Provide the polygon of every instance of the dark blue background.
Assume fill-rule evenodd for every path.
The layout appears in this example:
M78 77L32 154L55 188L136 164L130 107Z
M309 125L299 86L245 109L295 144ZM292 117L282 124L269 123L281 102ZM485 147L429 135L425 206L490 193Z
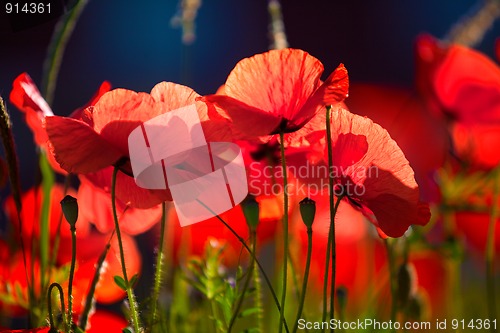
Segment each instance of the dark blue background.
M123 87L138 91L148 91L157 83L164 80L187 84L201 94L213 93L225 80L228 73L241 58L268 50L269 44L267 2L262 0L223 0L203 1L196 20L196 43L187 47L181 44L181 31L171 27L170 20L178 10L178 2L173 0L134 2L115 0L100 1L90 0L81 17L69 42L62 65L53 105L54 113L65 116L86 102L102 81L107 80L115 87ZM325 1L283 0L282 5L287 35L291 47L304 49L323 61L327 75L342 61L347 66L352 81L366 81L411 86L413 75L413 41L420 32L428 32L437 37L444 37L451 26L478 5L469 0L435 0ZM41 81L43 61L55 22L50 22L18 33L0 33L0 94L7 100L15 77L26 70L39 85ZM13 106L9 105L13 120L23 177L23 187L31 186L34 182L36 160L31 134L24 124L21 115ZM496 23L478 47L492 57L495 37L500 36L500 26Z

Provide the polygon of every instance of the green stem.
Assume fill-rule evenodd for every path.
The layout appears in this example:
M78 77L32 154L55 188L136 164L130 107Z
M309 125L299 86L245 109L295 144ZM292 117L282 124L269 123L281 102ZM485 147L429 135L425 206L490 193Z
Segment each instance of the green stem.
M256 331L261 333L264 332L264 328L263 324L264 322L263 317L264 311L262 299L262 290L261 281L259 273L259 271L254 268L253 271L253 280L255 291L255 298L254 296L255 307L257 310L257 328L259 329ZM252 260L252 264L254 267L256 263L255 260Z
M254 265L254 261L255 260L251 259L244 283L243 288L239 297L237 303L235 310L232 315L229 323L227 332L230 333L238 316L245 298L245 295L248 289L253 273ZM250 230L251 238L251 247L253 252L255 253L256 245L256 235L255 230Z
M115 166L113 171L112 180L111 192L112 208L115 227L118 243L120 255L120 261L122 269L123 276L126 286L126 290L129 302L131 318L132 323L135 333L139 333L143 331L140 325L136 302L134 294L129 282L126 269L124 252L120 229L117 216L115 192L116 190L116 180L119 169Z
M67 43L73 31L79 17L88 1L89 0L79 0L68 14L62 17L55 27L44 64L44 73L41 88L44 98L49 105L52 105L53 98L59 71Z
M9 114L3 100L0 95L0 134L5 153L6 162L7 162L9 182L16 209L18 224L18 229L24 268L28 291L30 310L30 316L32 316L32 310L34 307L34 288L31 282L35 280L29 278L26 254L26 249L23 234L23 222L21 216L22 207L18 157L16 152L14 138L12 132L12 125ZM33 273L34 269L31 270Z
M51 295L53 288L57 288L59 292L59 296L61 309L62 319L65 326L67 325L66 319L65 316L64 294L61 286L57 283L53 283L49 286L48 291L48 308L50 327L49 333L56 332L57 332L56 326L55 326L53 318L52 305L52 300ZM69 332L69 328L67 326L64 331Z
M39 156L39 163L42 176L42 187L43 197L40 216L40 236L39 240L40 250L40 277L41 289L45 288L49 281L46 282L46 276L48 279L50 268L49 248L50 244L50 210L52 198L51 195L55 180L55 175L49 164L44 152L41 152Z
M60 236L63 219L63 213L61 210L55 236L54 237L54 244L52 250L52 255L49 263L49 267L55 267L57 259L59 247L60 245ZM71 174L68 174L65 178L63 194L64 198L67 194L69 187L71 178ZM52 270L49 270L48 280L50 281L52 277Z
M68 290L68 326L70 329L71 332L72 330L73 317L72 314L72 306L73 302L72 297L72 290L74 274L76 261L76 229L75 224L71 225L72 248L72 253L70 271L69 275Z
M488 305L488 312L490 320L493 320L497 318L496 301L494 255L495 257L495 230L496 224L499 214L499 209L498 202L500 198L500 174L499 169L495 172L493 183L493 198L489 224L487 236L487 240L485 253L486 275L486 286ZM491 324L490 329L491 332L496 332L496 328Z
M394 253L393 248L391 244L389 239L384 239L384 244L386 249L388 262L389 274L389 278L391 294L391 305L390 318L392 322L395 322L397 313L397 296L396 275L396 271Z
M280 137L281 164L283 172L283 187L284 209L282 222L283 232L283 261L282 284L282 295L280 305L281 303L279 326L279 332L282 333L283 324L285 317L285 309L287 286L288 258L288 248L289 244L288 237L288 192L288 185L286 165L285 151L284 144L284 133L282 130L279 135Z
M79 327L85 332L86 328L90 311L92 308L94 295L96 287L100 277L102 267L111 245L111 241L115 233L113 232L104 250L101 254L96 264L96 269L92 280L90 289L86 297L85 306L80 319Z
M246 243L244 239L240 236L238 234L227 222L218 215L214 213L211 209L202 202L198 200L196 200L214 214L217 219L233 234L247 251L258 266L270 291L277 308L280 312L281 307L278 299L276 293L273 288L269 278L260 262L256 257L255 253L249 247ZM287 326L286 318L283 318L283 323L285 327L286 332L289 333L288 324Z
M312 249L312 236L313 232L312 227L308 226L307 229L308 242L307 253L306 263L301 294L299 302L299 306L293 330L294 333L297 332L298 327L298 323L301 317L304 305L307 288L309 272L311 259Z
M160 236L158 248L158 252L156 260L155 276L154 281L154 286L151 303L152 308L150 322L150 329L152 330L156 323L157 318L157 307L160 290L163 274L163 268L164 260L163 249L164 239L166 220L166 205L164 201L162 204L162 214L160 232Z

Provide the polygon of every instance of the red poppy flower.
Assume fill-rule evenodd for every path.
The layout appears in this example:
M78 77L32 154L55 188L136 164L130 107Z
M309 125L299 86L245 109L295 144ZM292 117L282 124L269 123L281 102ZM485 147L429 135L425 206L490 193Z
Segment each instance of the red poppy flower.
M21 198L23 209L21 212L22 228L23 235L26 239L30 239L32 235L37 239L40 235L40 223L42 202L44 200L42 188L32 188L22 194ZM62 216L62 210L60 202L65 197L64 188L59 184L55 184L51 190L49 221L50 236L52 240L56 235L60 219L62 218L61 231L61 237L71 238L71 234L69 225ZM17 234L18 225L17 212L13 197L10 196L6 199L4 208L8 218L15 227L14 231ZM77 237L82 238L87 236L90 229L89 220L80 214L77 224ZM76 192L70 188L66 193L76 197Z
M163 82L155 86L150 94L121 89L113 90L103 95L93 108L89 108L85 110L86 120L78 120L70 118L53 116L46 118L46 127L53 153L62 167L69 172L86 174L98 172L109 166L113 166L120 160L129 156L128 145L128 136L137 126L150 119L169 111L193 104L199 95L188 87L172 83ZM116 196L123 202L139 208L149 208L167 200L171 200L170 191L146 190L138 187L135 183L133 178L120 173L120 177L117 181ZM207 141L225 141L226 126L216 126L214 121L209 119L209 113L213 113L204 103L196 102L198 112ZM125 165L121 167L125 173L130 174L131 170L129 165Z
M90 317L90 321L87 327L86 333L91 333L114 332L121 332L123 328L127 327L128 323L126 319L116 314L103 310L98 310Z
M428 205L419 202L419 189L414 177L413 171L403 153L396 143L380 125L373 123L370 119L353 114L340 107L332 109L331 125L333 155L332 168L337 194L343 194L352 204L363 212L382 232L391 237L401 237L411 224L424 225L431 219ZM301 130L305 133L310 132L305 138L311 142L319 141L325 143L325 131L315 130L318 122L324 123L325 115L321 113ZM324 143L324 160L328 160L326 145Z
M111 234L102 234L93 232L84 240L77 243L77 261L78 267L75 273L74 297L75 313L78 313L83 306L86 296L90 287L90 282L95 272L95 265L99 257L104 250ZM106 257L104 268L101 273L99 281L94 295L97 302L107 304L113 303L124 298L126 293L116 285L113 277L117 275L122 276L121 264L118 243L115 236L111 242L111 247ZM127 273L129 278L136 274L140 273L142 265L142 260L136 243L133 237L122 233L122 239L126 262ZM61 264L69 263L71 259L71 241L64 238L61 242L58 258L58 262Z
M428 105L435 111L446 115L450 118L451 134L456 154L475 168L488 169L496 167L500 162L500 154L492 148L500 144L499 124L500 118L500 67L486 56L474 50L458 45L443 45L431 36L423 35L417 41L417 85Z
M454 145L454 149L458 156L470 163L475 167L485 170L492 169L500 164L500 154L498 148L500 144L500 124L474 124L470 125L457 122L449 126Z
M466 243L476 250L482 253L485 253L489 227L490 218L490 214L486 213L468 212L458 212L455 216L457 230L460 235L465 238ZM495 246L494 250L496 254L500 253L500 229L498 225L495 229ZM499 221L500 219L497 219L497 225Z
M302 50L294 49L285 49L281 50L273 50L241 60L230 73L223 89L225 95L211 95L203 97L205 101L213 103L221 108L224 114L230 119L235 130L240 138L253 138L278 133L282 131L286 133L293 132L300 128L312 118L318 110L325 105L339 103L347 96L348 84L347 72L342 63L322 84L320 77L323 71L323 66L320 61Z
M13 81L13 89L10 95L10 101L21 111L25 114L27 124L34 135L35 142L38 146L42 147L48 152L47 145L48 137L44 125L46 117L54 115L50 107L43 98L35 84L27 73L22 73ZM87 107L95 104L102 94L110 90L110 85L107 81L103 82L95 96L89 101L85 107L75 110L70 117L77 119L81 118L83 109ZM64 174L66 172L61 169L59 165L55 160L52 154L48 153L47 158L55 170Z
M445 45L427 34L417 38L416 46L417 52L417 87L431 89L425 97L432 99L440 105L440 111L450 116L460 122L467 123L487 122L500 120L500 67L486 56L477 51L457 44Z
M39 262L35 257L31 266L31 256L27 252L26 257L27 268L25 268L23 257L21 251L12 251L4 242L0 240L0 249L2 253L1 257L4 259L0 265L0 293L4 297L10 298L10 300L4 300L0 301L0 311L4 314L14 317L22 316L26 314L29 301L27 276L30 277L32 273L36 277L40 277L40 266ZM34 287L35 295L40 295L40 283L30 283Z
M170 234L174 234L173 245L173 253L175 262L182 260L181 256L192 255L203 255L207 241L214 239L227 245L224 252L224 264L233 267L238 264L242 253L245 257L246 253L238 239L215 217L199 223L181 227L177 220L177 216L173 208L169 213L169 221L173 221L170 225L173 230ZM282 203L276 198L269 198L259 197L257 200L260 206L259 219L259 224L257 228L258 247L273 238L276 230L276 226L282 215ZM235 231L241 237L247 241L249 237L248 226L240 204L230 210L225 212L220 215ZM172 246L171 244L166 243L166 246Z
M115 228L110 195L112 168L108 167L95 174L91 174L79 177L81 182L78 191L78 199L80 210L80 214L88 220L92 222L101 233L109 233ZM146 209L139 209L123 203L121 200L116 200L117 213L121 231L130 235L136 235L144 232L148 230L159 221L162 213L161 205L154 206ZM125 175L120 175L120 180L127 179L131 179Z
M446 154L449 148L449 139L445 123L428 112L423 102L413 93L409 90L396 87L368 84L355 84L350 86L350 94L346 104L353 113L368 117L388 131L388 132L404 153L414 171L424 197L437 197L437 190L434 178L434 171L443 165Z

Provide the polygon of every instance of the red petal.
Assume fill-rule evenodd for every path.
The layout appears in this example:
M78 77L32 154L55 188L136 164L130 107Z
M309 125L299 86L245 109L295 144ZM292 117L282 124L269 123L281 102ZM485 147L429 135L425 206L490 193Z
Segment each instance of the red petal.
M430 216L419 201L419 190L414 178L414 173L401 150L384 129L370 120L353 114L339 107L332 115L332 145L338 145L343 135L365 136L368 148L364 156L347 168L342 165L351 158L357 159L364 145L357 138L353 145L349 144L334 152L338 157L333 160L339 164L333 165L336 171L341 173L340 179L350 197L359 199L375 215L378 226L387 235L393 237L400 237L411 224L426 224ZM342 156L338 156L347 154L347 160Z
M122 155L111 143L104 139L85 123L81 121L63 117L54 116L46 118L46 128L50 141L50 148L56 159L64 170L74 173L84 173L93 172L115 163Z
M43 98L35 84L27 73L23 73L17 77L13 83L13 89L10 95L10 101L20 110L25 113L26 118L26 122L34 134L37 145L44 146L47 140L47 136L43 126L43 121L46 116L52 116L53 114L52 110Z
M110 193L94 185L84 177L80 177L81 183L78 192L78 200L82 215L92 222L100 232L105 233L111 232L114 228L113 216ZM134 235L142 233L148 230L160 220L161 214L161 206L155 206L149 209L139 209L123 204L121 200L116 200L117 212L119 219L120 226L122 231L130 235Z
M280 124L282 117L277 114L266 112L246 104L233 98L221 95L209 95L200 99L206 102L213 103L224 110L231 119L232 125L240 135L238 135L238 139L253 138L260 136L268 135L276 130Z
M474 122L481 121L488 122L492 120L500 121L500 67L487 57L479 52L460 46L455 46L450 48L446 58L439 68L436 72L434 80L434 88L437 96L445 109L451 112L464 122Z
M111 84L107 81L104 81L101 85L98 90L85 106L82 107L74 111L70 116L72 118L77 119L81 119L82 115L82 112L87 108L91 106L94 106L97 102L105 93L109 92L111 88Z
M133 130L142 123L162 113L162 108L160 104L155 103L155 100L148 93L138 93L133 91L122 89L115 89L103 95L94 107L92 112L95 131L121 151L122 155L128 156L128 137Z
M302 108L308 99L314 92L320 84L320 77L323 71L323 66L319 60L305 52L297 49L285 49L281 50L274 50L241 60L229 75L225 85L225 94L247 105L272 114L279 118L284 118L290 122L294 123L295 119L301 116Z

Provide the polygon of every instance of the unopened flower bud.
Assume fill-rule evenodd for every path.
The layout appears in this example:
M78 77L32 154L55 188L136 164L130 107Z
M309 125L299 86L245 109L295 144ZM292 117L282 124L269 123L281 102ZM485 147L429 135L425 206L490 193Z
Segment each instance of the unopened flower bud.
M348 291L344 286L341 286L336 289L336 294L338 305L340 309L340 311L345 311L347 305Z
M399 305L403 307L407 304L410 298L415 294L416 290L416 275L414 269L414 267L410 264L405 263L400 266L397 277L397 296Z
M246 221L249 227L254 230L257 228L259 221L259 204L256 200L255 197L249 195L241 204L244 215L246 219Z
M60 201L63 213L66 219L72 227L74 227L78 218L78 206L77 199L69 195L67 195Z
M303 222L308 228L312 226L315 217L316 209L316 205L315 201L307 197L300 201L299 203L301 216Z

